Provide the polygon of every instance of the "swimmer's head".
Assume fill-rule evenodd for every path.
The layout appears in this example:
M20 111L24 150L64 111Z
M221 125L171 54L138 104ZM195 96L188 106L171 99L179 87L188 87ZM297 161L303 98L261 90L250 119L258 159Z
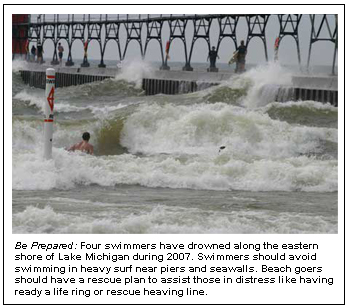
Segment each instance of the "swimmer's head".
M90 136L89 132L84 132L82 136L83 140L88 141L89 141L90 137Z

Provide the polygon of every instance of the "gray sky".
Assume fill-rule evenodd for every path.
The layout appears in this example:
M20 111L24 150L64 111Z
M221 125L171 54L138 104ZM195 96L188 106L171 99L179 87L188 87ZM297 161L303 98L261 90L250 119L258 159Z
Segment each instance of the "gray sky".
M312 46L311 65L332 65L334 46L333 42L317 42ZM287 36L282 40L279 50L279 61L283 64L298 64L295 40L291 36ZM311 25L309 15L303 15L299 28L300 49L302 65L307 63ZM266 35L269 61L274 59L274 42L279 33L279 23L277 15L271 15L266 28ZM263 44L260 38L256 37L250 41L248 48L247 62L256 64L265 62L265 54ZM195 44L193 51L191 62L206 62L207 58L208 48L206 41L203 39L198 39ZM225 38L220 45L218 62L222 62L227 63L235 49L232 39ZM171 45L170 54L171 61L185 62L183 42L179 39L175 39ZM153 39L149 44L145 59L148 61L161 61L159 43ZM112 41L107 44L104 60L119 60L118 50L116 42ZM140 48L137 41L131 41L124 59L140 58ZM244 17L239 20L236 33L238 41L247 39L247 23ZM92 41L89 46L88 53L89 59L100 60L100 49L97 41ZM83 59L83 49L81 41L76 41L73 45L72 58L76 61ZM219 28L217 20L214 20L211 27L210 34L211 46L217 45L219 33ZM193 34L193 23L189 20L186 30L186 37L188 53L189 53ZM45 57L51 58L53 54L53 43L50 41L46 41L44 47L45 53ZM120 29L121 52L123 53L126 39L126 28L122 25ZM169 37L169 27L168 23L164 23L162 31L162 43L165 44ZM65 50L63 59L66 60L68 47L66 41L62 40L61 42ZM329 15L329 25L333 30L335 21L334 15ZM324 23L321 37L328 37L328 32ZM146 31L146 25L144 24L142 29L143 41L145 43ZM67 19L69 15L60 15L60 19ZM318 24L322 15L317 15L316 24ZM75 15L74 19L82 19L82 15ZM91 15L91 18L100 18L100 15ZM117 15L109 15L109 19L116 18ZM32 20L36 20L37 15L32 15ZM53 15L46 15L46 18L53 18Z

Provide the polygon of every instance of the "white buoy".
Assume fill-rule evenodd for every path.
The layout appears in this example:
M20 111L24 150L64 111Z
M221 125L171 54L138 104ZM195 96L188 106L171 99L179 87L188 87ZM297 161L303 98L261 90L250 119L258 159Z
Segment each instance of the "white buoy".
M48 68L46 71L46 84L45 101L43 106L44 108L44 159L52 159L52 149L53 127L54 117L53 113L54 107L54 102L55 80L55 70L52 68Z

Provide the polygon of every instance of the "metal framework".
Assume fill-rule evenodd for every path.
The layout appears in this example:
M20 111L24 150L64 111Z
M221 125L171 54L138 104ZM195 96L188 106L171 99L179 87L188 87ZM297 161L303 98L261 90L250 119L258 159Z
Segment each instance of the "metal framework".
M262 40L264 47L266 61L268 61L267 45L265 32L268 20L270 15L246 15L246 17L248 25L248 34L246 44L247 48L249 43L254 37L258 37Z
M334 14L335 20L334 24L330 23L328 19L328 15L326 14L317 16L319 15L310 14L311 28L311 33L310 40L308 57L307 64L307 69L308 69L310 61L312 46L315 42L322 41L328 41L334 43L335 47L334 50L332 68L332 74L335 74L334 71L336 59L338 40L337 30L338 24L338 16ZM324 33L326 29L327 33Z
M205 40L207 42L208 46L208 48L209 52L211 48L210 39L210 30L211 24L213 20L212 18L200 18L193 20L194 26L194 33L191 45L189 58L188 59L188 67L192 69L193 70L190 64L192 56L194 45L197 40L201 38Z
M106 46L109 41L115 41L118 47L118 54L120 59L122 59L120 43L119 35L120 25L121 24L114 22L106 24L105 25L106 31L104 43L101 54L102 54L102 60L101 67L105 66L103 61L103 57L105 52Z
M181 40L183 43L184 47L185 61L185 65L183 69L184 70L194 70L190 66L188 62L187 50L186 37L186 28L188 20L185 18L181 18L181 19L168 20L170 31L170 33L169 42L171 46L173 40L177 38ZM167 60L166 58L165 66L167 66Z
M148 15L148 18L146 22L146 28L147 28L145 45L144 50L144 58L146 55L146 53L148 45L151 40L155 40L158 41L160 48L161 57L162 61L162 67L164 64L164 58L162 40L162 34L163 22L165 22L161 19L157 20L152 20L150 19L150 15Z
M123 55L121 60L123 60L125 57L128 46L130 42L130 41L135 40L139 43L141 55L143 59L144 57L144 53L142 43L142 27L144 22L140 19L140 15L138 20L129 20L129 22L124 23L126 30L127 34L126 43L124 50ZM127 16L127 22L128 20L128 14Z
M296 45L297 49L298 61L299 65L301 65L301 57L300 52L298 28L302 17L302 14L297 14L293 15L289 14L278 14L278 18L280 27L279 36L278 34L279 40L279 45L284 37L286 36L290 36L294 38Z
M237 50L238 45L236 31L241 18L247 22L248 30L246 38L246 47L254 37L260 38L263 42L266 61L268 60L266 33L266 28L271 15L254 15L216 14L202 15L91 15L68 15L64 15L64 19L61 15L38 15L34 21L32 17L26 25L28 31L27 40L36 41L43 44L47 41L52 40L54 47L51 64L58 64L57 51L57 46L60 40L65 40L68 45L68 56L65 65L70 66L74 65L72 54L72 49L75 41L81 41L83 46L94 40L100 45L100 60L99 67L105 67L104 56L108 41L115 41L118 48L118 53L115 49L115 59L124 60L126 56L129 44L133 40L139 43L141 56L145 58L150 41L155 39L159 44L162 63L161 69L169 69L168 56L164 57L163 33L162 31L165 24L169 26L169 37L165 39L171 44L176 38L182 41L185 60L183 70L192 71L191 62L194 48L198 39L204 39L207 43L209 52L211 48L211 25L214 20L218 20L219 30L216 49L218 53L223 38L231 38ZM316 41L330 41L335 43L335 51L333 59L333 72L336 59L337 47L337 15L334 29L330 24L326 15L309 15L311 23L311 35L307 65L309 65L312 47ZM279 36L279 43L286 36L290 36L295 39L299 64L301 64L300 46L298 28L303 15L277 14L280 27ZM192 24L194 30L192 38L188 39L186 35L186 31L188 23ZM121 27L125 27L126 35L125 41L121 41L120 34ZM85 50L83 66L89 66L86 49ZM321 36L325 27L328 31L329 37L325 38ZM21 25L14 24L13 37L17 38L15 28ZM321 18L318 26L315 18ZM122 42L124 48L120 47Z
M238 44L236 36L236 30L240 16L238 15L231 15L233 16L220 17L218 18L219 28L219 37L217 47L217 52L223 39L227 37L232 39L234 43L235 47L236 50L238 46Z

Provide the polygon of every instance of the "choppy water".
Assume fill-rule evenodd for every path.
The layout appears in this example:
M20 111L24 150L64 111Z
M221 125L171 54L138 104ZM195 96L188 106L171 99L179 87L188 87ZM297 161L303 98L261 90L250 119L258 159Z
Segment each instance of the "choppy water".
M13 70L13 178L13 233L337 233L337 189L338 185L337 158L337 108L311 101L289 101L282 103L274 102L276 92L268 89L274 85L289 85L292 73L274 64L264 67L255 67L217 87L190 94L171 96L145 96L140 88L141 78L155 69L148 64L137 62L124 66L122 74L114 79L56 90L53 148L53 160L44 161L42 157L43 112L44 90L31 88L23 84L18 73L19 63ZM83 131L91 132L91 142L95 148L95 156L67 152L64 148L80 140ZM219 146L227 147L219 153Z

